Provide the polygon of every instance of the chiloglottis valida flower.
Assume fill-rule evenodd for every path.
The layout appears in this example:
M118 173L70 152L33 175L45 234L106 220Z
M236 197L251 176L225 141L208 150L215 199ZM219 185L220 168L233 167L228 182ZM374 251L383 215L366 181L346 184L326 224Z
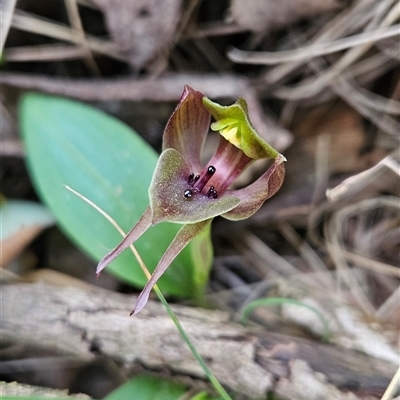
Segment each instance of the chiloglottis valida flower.
M137 313L145 306L152 288L173 260L190 241L208 227L214 217L219 216L232 220L244 219L254 214L266 200L276 193L282 184L285 170L284 165L285 158L262 139L256 132L250 122L246 102L241 98L231 106L222 106L211 101L201 93L186 86L178 105L168 122L164 131L162 152L157 163L149 189L149 206L137 223L120 244L104 257L99 263L97 269L97 275L125 249L134 242L152 225L165 221L178 223L183 225L161 258L150 279L138 297L133 313ZM256 181L241 189L229 189L234 181L249 164L255 160L265 158L274 159L273 163ZM211 115L215 121L211 125L211 130L220 132L219 145L214 155L206 165L202 166L200 159L203 146L210 127Z

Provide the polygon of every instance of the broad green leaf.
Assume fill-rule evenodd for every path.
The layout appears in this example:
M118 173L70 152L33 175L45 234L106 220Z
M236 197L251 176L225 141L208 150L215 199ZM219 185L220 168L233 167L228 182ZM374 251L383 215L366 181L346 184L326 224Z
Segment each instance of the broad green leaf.
M19 230L25 227L37 226L44 228L51 226L54 222L54 217L47 208L40 204L28 201L16 200L9 200L0 204L0 219L1 223L0 240L6 239L12 235L18 233Z
M44 229L49 226L53 225L55 221L54 217L48 209L41 204L28 201L16 200L5 201L0 200L0 222L1 226L0 233L0 246L1 250L0 267L6 266L17 257L20 252Z
M130 128L121 122L90 106L62 98L32 93L24 96L21 106L20 115L22 132L27 154L27 162L35 187L45 203L49 206L67 235L96 262L123 239L106 220L90 206L65 189L63 185L68 185L95 203L112 217L127 232L137 221L149 203L148 189L158 157L155 151ZM210 265L209 258L196 257L199 247L203 247L210 253L210 237L203 235L187 246L160 280L160 288L171 294L181 296L199 296L206 282ZM147 231L135 244L149 269L153 270L181 225L161 222ZM132 253L126 249L106 270L125 282L141 287L147 282Z
M178 400L185 394L186 390L184 386L161 378L140 375L130 380L106 396L103 400L124 400L129 399L152 400Z

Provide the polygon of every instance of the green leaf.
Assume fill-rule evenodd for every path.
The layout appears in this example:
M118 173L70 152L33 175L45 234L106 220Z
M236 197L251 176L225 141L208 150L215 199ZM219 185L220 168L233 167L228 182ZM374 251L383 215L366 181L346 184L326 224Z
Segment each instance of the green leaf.
M129 399L152 400L156 400L160 399L165 400L177 400L185 394L186 390L184 386L164 379L142 375L130 380L106 396L103 400L122 400Z
M0 219L1 223L0 240L6 239L14 234L18 233L21 228L25 227L36 226L44 228L50 226L54 223L54 217L47 208L40 204L28 201L14 200L10 200L0 204Z
M158 157L155 151L130 128L121 122L90 106L62 98L30 93L23 97L20 113L22 133L27 154L27 160L32 179L39 194L55 215L60 225L69 237L96 262L120 242L121 238L114 228L95 210L64 188L64 184L83 194L106 212L127 232L136 223L149 203L148 189ZM193 258L192 251L200 246L210 247L209 237L203 236L193 240L202 242L189 244L177 258L160 280L160 287L168 293L179 296L192 297L202 292L207 280L210 264L203 263L204 258ZM177 224L161 223L149 229L135 244L149 269L153 270L158 261L181 226ZM122 281L142 287L147 281L132 253L126 250L106 269ZM198 276L205 276L200 282Z

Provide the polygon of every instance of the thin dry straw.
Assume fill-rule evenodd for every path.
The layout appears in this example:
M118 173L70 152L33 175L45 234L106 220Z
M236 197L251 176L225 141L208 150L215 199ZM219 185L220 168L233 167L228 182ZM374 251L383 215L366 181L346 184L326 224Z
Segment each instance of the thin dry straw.
M269 266L275 269L281 275L289 276L298 273L298 270L290 263L284 258L277 254L258 237L250 232L246 232L241 239L242 244L248 247L252 253L252 254L257 256L261 261L260 267L266 270L266 273L269 269Z
M353 99L358 102L364 106L375 110L379 112L396 115L400 115L400 102L392 99L389 99L369 91L363 88L348 80L346 82L347 88L352 95Z
M383 131L391 135L394 139L399 140L400 124L388 114L398 114L400 111L400 103L390 99L386 99L377 95L371 96L372 98L368 98L368 92L364 90L354 83L345 79L351 77L352 68L347 72L343 72L343 76L338 76L334 82L325 82L335 94L342 98L356 109L361 115L370 120ZM282 98L287 100L298 101L303 98L309 97L315 94L317 89L312 89L311 94L303 84L303 91L298 90L298 86L294 88L282 86L274 92L274 97ZM322 59L314 59L309 61L310 66L318 73L323 74L322 69L319 64L322 63ZM375 69L377 75L383 71ZM360 72L362 72L362 68L359 68ZM386 57L380 57L381 60ZM322 89L322 85L319 89Z
M89 47L86 42L85 32L83 26L80 16L77 1L75 0L64 0L67 11L68 16L70 23L75 35L78 37L81 42L81 47L85 52L84 62L85 62L89 69L91 69L95 75L99 76L100 72L92 53Z
M393 378L385 392L381 399L382 400L390 400L394 398L394 395L399 386L400 382L400 367L399 367Z
M368 31L332 42L322 43L315 43L310 45L295 49L276 52L262 52L244 51L234 48L227 52L229 58L233 61L246 64L253 64L270 65L289 62L300 61L304 61L308 59L336 52L365 44L371 43L392 37L400 35L400 23L386 28L381 28L374 31Z
M316 281L318 281L320 285L330 290L335 286L331 275L322 273L329 271L322 260L318 255L306 241L302 238L300 236L290 224L284 222L280 222L278 226L279 230L285 238L296 250L300 255L305 262L316 273L312 275Z
M338 202L353 197L361 191L367 186L371 184L374 180L381 179L381 175L385 173L386 168L390 169L391 171L400 176L400 166L398 161L394 157L396 153L399 153L400 149L399 147L392 155L387 156L374 166L366 170L352 176L344 180L335 187L326 191L327 199L331 202Z
M368 50L369 50L373 43L370 42L350 49L333 65L312 77L304 80L299 84L293 87L281 87L274 92L276 96L293 100L305 98L313 96L319 93L327 86L331 84L335 84L340 74L345 74L350 65L358 59ZM399 18L400 14L400 8L395 6L388 13L382 14L388 10L384 9L380 9L376 16L365 28L370 32L379 27L384 27L389 25ZM383 17L383 21L379 19Z
M46 20L45 19L19 10L15 10L12 20L11 27L28 32L43 35L60 40L74 43L78 45L82 45L82 39L75 34L75 31L66 26ZM124 62L125 59L119 52L118 48L114 43L91 36L86 35L86 42L89 48L93 51L113 57Z
M339 77L330 87L336 94L343 98L346 102L352 106L363 116L371 121L383 131L392 136L396 140L400 141L400 125L395 118L393 118L387 113L378 111L365 105L365 101L360 101L360 95L355 94L347 80Z
M16 4L16 0L3 0L0 4L0 14L1 18L0 25L0 55L3 51L4 46L11 24L12 18Z
M396 277L396 278L400 278L400 268L396 266L389 265L358 254L343 250L343 254L346 259L351 262L359 266L381 274L383 274Z
M350 9L346 9L326 24L317 34L312 40L314 44L329 41L346 35L364 27L367 22L376 14L376 0L362 0L354 2L354 4ZM299 68L303 62L294 62L280 65L267 72L264 78L265 82L270 84L275 83ZM391 0L381 1L380 7L384 6L387 8L394 2Z
M16 62L45 61L66 60L80 58L84 57L86 54L86 50L74 45L53 44L49 45L45 45L25 46L8 48L4 50L4 57L9 62L13 61Z
M332 67L324 70L320 65L326 63L320 58L309 60L308 64L317 73L315 78L305 80L297 86L293 87L288 87L282 86L274 92L274 96L288 100L297 100L313 96L322 91L326 84L331 90L355 108L361 115L370 120L383 131L389 134L399 141L400 137L398 133L400 130L400 124L385 111L376 111L383 108L383 99L376 104L374 108L368 107L375 103L367 98L364 93L353 89L354 84L350 84L346 79L351 78L351 72L342 71L343 66L360 54L355 47L356 53L349 52L346 60L346 55ZM397 114L399 110L399 103L392 100L387 100L387 104L388 108L393 114ZM328 80L332 77L332 81ZM339 73L343 74L340 77Z
M380 320L384 320L388 321L391 317L393 315L397 315L398 311L399 311L400 287L397 287L393 292L378 309L376 315Z
M73 189L69 185L64 185L65 188L74 194L79 198L84 201L92 207L104 217L121 235L122 237L126 237L126 233L120 227L107 213L94 203L83 195ZM129 245L133 253L134 254L147 278L150 279L151 275L136 249L133 245Z
M345 247L343 235L343 230L345 225L345 221L353 216L376 208L387 207L397 209L400 207L398 198L391 196L381 196L377 198L366 199L354 204L343 208L334 214L330 222L325 229L325 235L327 239L327 248L335 265L338 270L338 276L342 281L347 283L349 289L361 307L369 314L375 315L376 311L358 283L349 266L345 254Z

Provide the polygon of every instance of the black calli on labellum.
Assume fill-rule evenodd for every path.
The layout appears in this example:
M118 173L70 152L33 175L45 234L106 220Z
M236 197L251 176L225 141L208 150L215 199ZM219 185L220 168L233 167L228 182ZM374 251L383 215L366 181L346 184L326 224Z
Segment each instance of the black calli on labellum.
M163 137L163 148L154 172L149 189L149 206L137 223L118 246L105 256L99 263L97 269L97 275L124 250L138 239L149 227L162 221L175 222L183 225L161 258L150 279L139 296L132 313L138 313L145 305L154 285L174 259L190 241L208 227L214 217L219 216L232 220L239 220L247 218L254 214L264 202L278 191L282 184L285 172L284 163L286 159L259 136L250 123L246 102L241 98L231 106L222 106L209 100L201 93L186 85L180 102L166 125ZM273 164L254 182L246 187L236 190L230 188L242 171L252 162L258 159L274 159ZM210 128L220 133L220 143L214 155L204 168L201 164L200 159L203 146ZM212 115L215 121L210 125Z

